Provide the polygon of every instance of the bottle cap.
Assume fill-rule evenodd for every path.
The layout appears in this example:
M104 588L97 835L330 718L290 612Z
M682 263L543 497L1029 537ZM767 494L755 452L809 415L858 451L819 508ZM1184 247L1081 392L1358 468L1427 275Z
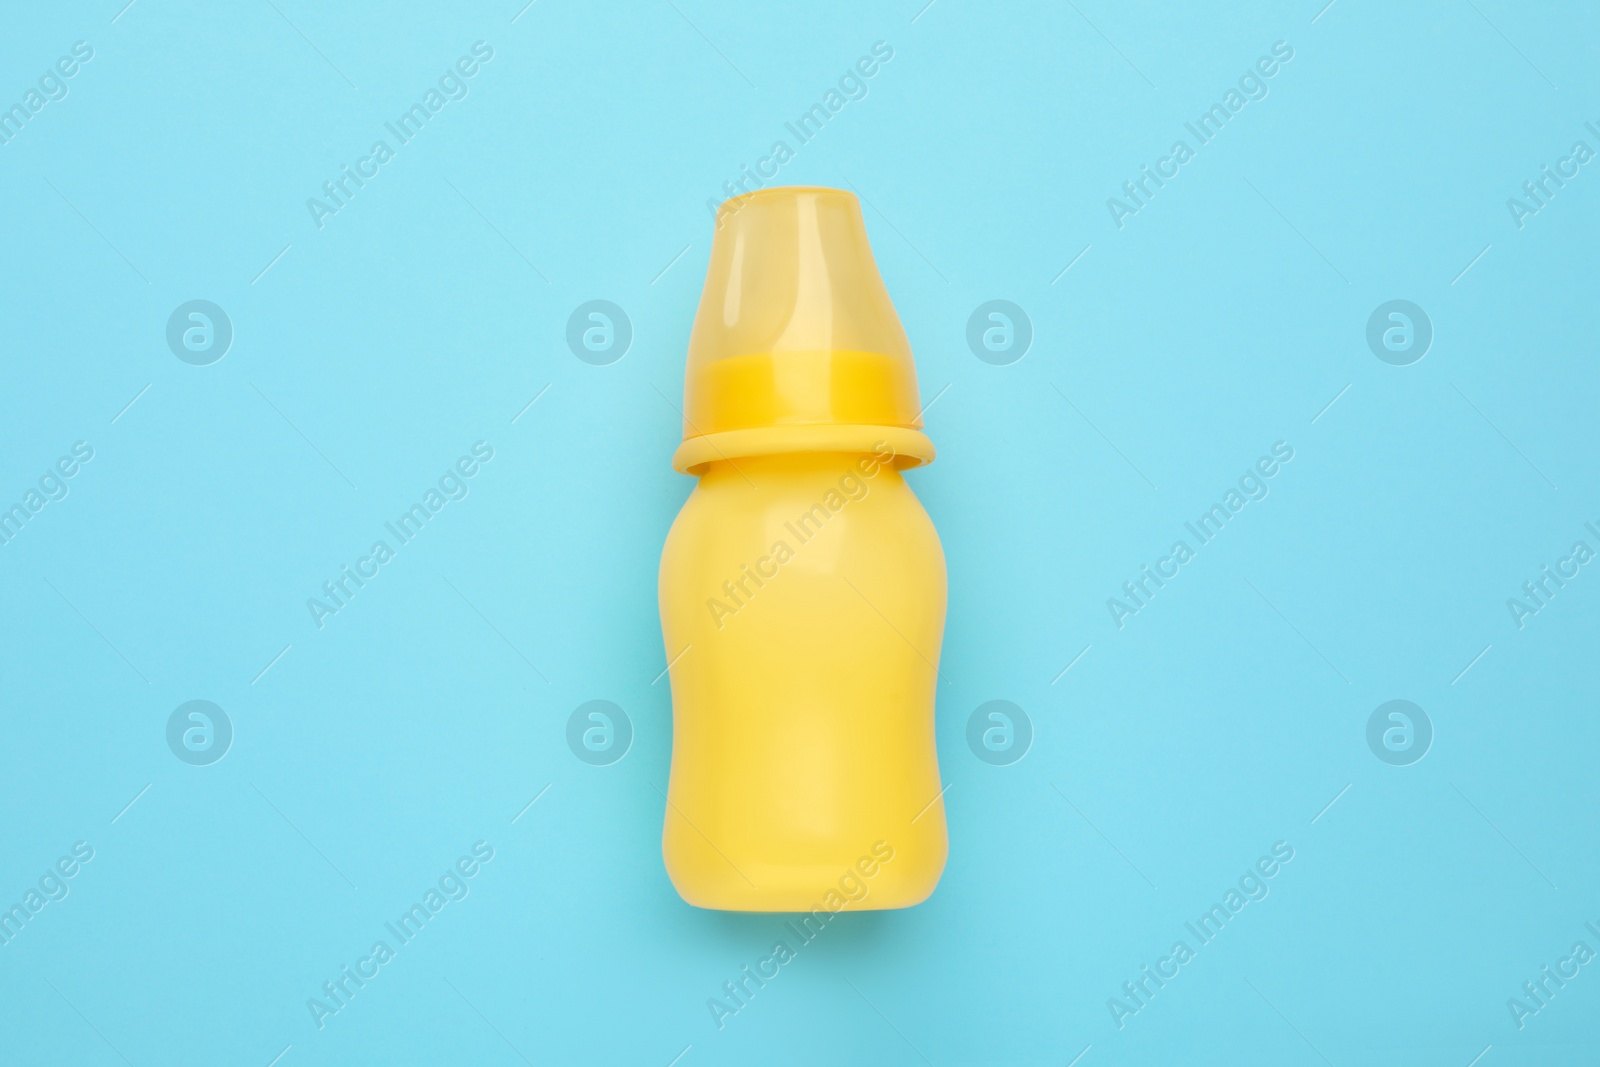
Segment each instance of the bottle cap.
M752 455L820 451L873 452L888 444L903 469L932 461L935 449L923 433L915 366L910 346L875 264L857 197L848 191L820 187L772 187L729 200L718 211L707 277L689 343L684 396L684 440L672 459L675 469L697 475L712 461Z

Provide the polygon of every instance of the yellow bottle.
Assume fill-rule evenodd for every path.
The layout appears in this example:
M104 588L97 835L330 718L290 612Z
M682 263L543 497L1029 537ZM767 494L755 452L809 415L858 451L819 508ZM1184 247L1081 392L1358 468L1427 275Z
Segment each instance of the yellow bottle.
M674 706L674 742L663 838L665 867L682 898L701 907L749 912L907 908L929 897L943 869L948 847L934 736L934 703L947 594L944 558L934 526L900 472L931 461L935 452L922 427L911 349L874 263L857 198L835 188L769 188L722 204L687 360L683 436L672 465L700 479L667 535L659 576L660 609Z

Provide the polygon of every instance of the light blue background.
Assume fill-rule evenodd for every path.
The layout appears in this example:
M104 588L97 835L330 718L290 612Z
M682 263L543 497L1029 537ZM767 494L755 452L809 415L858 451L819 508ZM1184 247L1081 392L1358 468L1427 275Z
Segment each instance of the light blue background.
M1600 163L1591 163L1520 230L1505 203L1600 121L1595 12L1587 5L1448 0L1153 5L938 2L756 6L708 0L412 6L97 1L8 10L0 34L0 105L10 106L79 39L95 56L0 152L0 505L10 506L78 439L96 455L0 554L0 903L10 905L79 839L96 855L0 954L0 1062L24 1064L741 1064L1568 1064L1593 1061L1600 1039L1600 963L1590 964L1520 1030L1505 1003L1600 924L1596 710L1600 577L1592 563L1519 631L1505 603L1600 521L1594 321ZM720 1031L705 1003L784 933L781 917L702 913L676 898L658 852L671 731L654 581L662 539L691 482L671 471L684 352L712 234L707 204L880 39L895 55L778 178L859 188L881 269L915 348L938 462L912 479L944 538L951 583L937 728L951 835L950 863L932 900L904 913L844 914ZM479 439L496 451L469 487L320 631L305 603ZM1279 840L1296 851L1270 887L1120 1030L1106 1004ZM479 839L495 859L322 1030L305 1005ZM1294 461L1121 630L1105 605L1278 440ZM305 205L479 39L495 58L321 230ZM1105 204L1279 40L1295 58L1121 230ZM593 768L566 748L566 717L590 698L616 701L636 730L625 759ZM1037 735L1020 763L990 767L966 748L967 716L997 697L1024 707ZM167 716L191 698L222 705L236 733L224 760L193 768L166 747ZM236 336L220 363L188 366L164 342L172 309L198 297L225 308ZM1424 307L1436 336L1420 363L1391 367L1363 339L1372 309L1398 297ZM1024 307L1036 336L1020 362L993 367L966 347L967 316L991 298ZM1436 734L1420 763L1391 767L1367 748L1368 715L1396 697L1422 706ZM617 302L635 329L625 358L593 367L567 349L567 316L590 298Z

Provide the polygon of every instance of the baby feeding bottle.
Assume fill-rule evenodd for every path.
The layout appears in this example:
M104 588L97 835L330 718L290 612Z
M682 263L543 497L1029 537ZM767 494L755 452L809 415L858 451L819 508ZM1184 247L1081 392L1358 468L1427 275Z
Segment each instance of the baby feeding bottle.
M934 704L947 595L944 555L935 528L901 472L932 461L935 449L922 431L918 390L911 348L877 270L856 196L830 188L776 187L728 200L718 212L707 277L689 343L684 392L684 438L672 466L699 479L667 535L659 573L660 613L671 681L674 735L663 839L665 866L678 893L691 905L728 910L832 912L909 907L929 897L944 867L948 845L934 734Z

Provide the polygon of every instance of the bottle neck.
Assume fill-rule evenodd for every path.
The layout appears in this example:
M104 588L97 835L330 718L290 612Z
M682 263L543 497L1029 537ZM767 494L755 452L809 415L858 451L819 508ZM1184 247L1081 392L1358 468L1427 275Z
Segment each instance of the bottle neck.
M933 444L922 431L905 425L802 423L719 432L686 438L673 455L673 466L681 472L698 475L712 462L741 461L746 457L815 454L874 455L902 470L931 462L935 455Z
M847 488L858 482L901 481L896 452L886 448L880 452L807 452L744 456L711 461L701 473L701 484L708 487L724 483L760 487L764 484L801 482L832 483L843 482Z

